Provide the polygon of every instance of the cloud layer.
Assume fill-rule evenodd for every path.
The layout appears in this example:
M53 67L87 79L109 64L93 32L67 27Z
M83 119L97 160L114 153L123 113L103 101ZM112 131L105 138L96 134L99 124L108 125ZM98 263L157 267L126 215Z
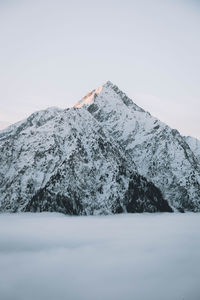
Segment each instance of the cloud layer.
M200 293L199 279L200 275L199 265L200 261L200 214L135 214L100 217L70 217L51 213L14 215L4 214L0 215L0 298L4 300L62 300L66 299L71 300L108 300L144 300L148 299L159 300L198 300Z

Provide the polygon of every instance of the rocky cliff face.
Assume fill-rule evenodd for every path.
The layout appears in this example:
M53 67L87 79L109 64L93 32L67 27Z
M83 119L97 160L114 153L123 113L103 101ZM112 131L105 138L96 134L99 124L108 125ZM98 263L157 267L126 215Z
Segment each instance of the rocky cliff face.
M198 160L199 165L200 163L200 140L197 139L193 137L189 136L185 137L185 140L186 142L189 146L192 151L195 155Z
M164 196L173 207L182 210L200 211L200 175L199 142L195 144L180 135L178 131L161 122L139 107L130 99L116 86L108 81L101 89L100 93L93 93L93 102L90 96L90 103L87 103L87 98L82 100L79 104L80 109L87 109L92 115L122 148L126 154L134 161L140 174L153 182L162 192Z
M163 198L160 190L138 173L135 164L125 153L118 143L114 140L94 117L87 110L76 108L63 110L53 108L35 113L25 120L9 127L5 130L0 132L0 162L1 166L0 173L0 210L13 212L22 211L54 211L77 215L94 214L105 214L125 212L140 212L171 211L170 205Z

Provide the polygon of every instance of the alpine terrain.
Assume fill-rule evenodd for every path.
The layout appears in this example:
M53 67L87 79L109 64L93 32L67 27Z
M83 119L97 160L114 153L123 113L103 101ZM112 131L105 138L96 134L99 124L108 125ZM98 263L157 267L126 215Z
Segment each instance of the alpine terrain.
M126 212L170 212L174 210L185 211L200 211L200 141L190 137L184 137L176 130L169 127L139 107L112 83L108 82L101 87L89 93L72 108L68 109L49 108L45 110L34 113L27 119L10 126L4 130L0 131L0 211L7 211L11 212L28 211L36 212L45 211L54 211L73 215L108 214Z

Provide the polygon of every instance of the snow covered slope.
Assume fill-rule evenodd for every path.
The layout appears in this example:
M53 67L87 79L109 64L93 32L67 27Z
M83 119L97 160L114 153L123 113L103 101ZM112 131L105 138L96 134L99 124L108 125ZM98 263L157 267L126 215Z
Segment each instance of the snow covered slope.
M190 136L186 136L188 137L185 137L185 139L188 144L190 148L196 156L199 162L200 165L200 140L199 140L196 138Z
M135 164L124 152L124 151L103 128L97 120L85 109L74 108L63 110L56 108L50 108L46 110L34 113L27 119L11 126L0 132L0 210L13 212L22 211L54 211L77 215L90 214L104 214L117 213L125 211L131 212L156 211L172 211L167 202L163 198L159 189L138 174Z
M161 189L165 199L167 199L171 205L180 210L185 210L200 211L200 164L198 158L198 151L192 146L188 146L188 140L181 136L177 130L171 128L154 117L139 107L130 99L116 86L109 82L107 82L98 93L91 92L89 102L86 95L78 104L80 110L87 109L96 119L102 126L122 148L127 156L131 157L135 163L140 174L152 181L155 185Z

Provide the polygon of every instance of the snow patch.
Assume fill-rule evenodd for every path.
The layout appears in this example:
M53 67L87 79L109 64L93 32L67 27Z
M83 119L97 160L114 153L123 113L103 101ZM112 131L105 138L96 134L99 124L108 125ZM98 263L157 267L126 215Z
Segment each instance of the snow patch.
M74 105L74 108L79 108L83 106L84 105L89 105L93 103L94 102L94 98L96 94L97 96L102 90L103 86L98 87L97 89L90 92L83 97L78 103Z

